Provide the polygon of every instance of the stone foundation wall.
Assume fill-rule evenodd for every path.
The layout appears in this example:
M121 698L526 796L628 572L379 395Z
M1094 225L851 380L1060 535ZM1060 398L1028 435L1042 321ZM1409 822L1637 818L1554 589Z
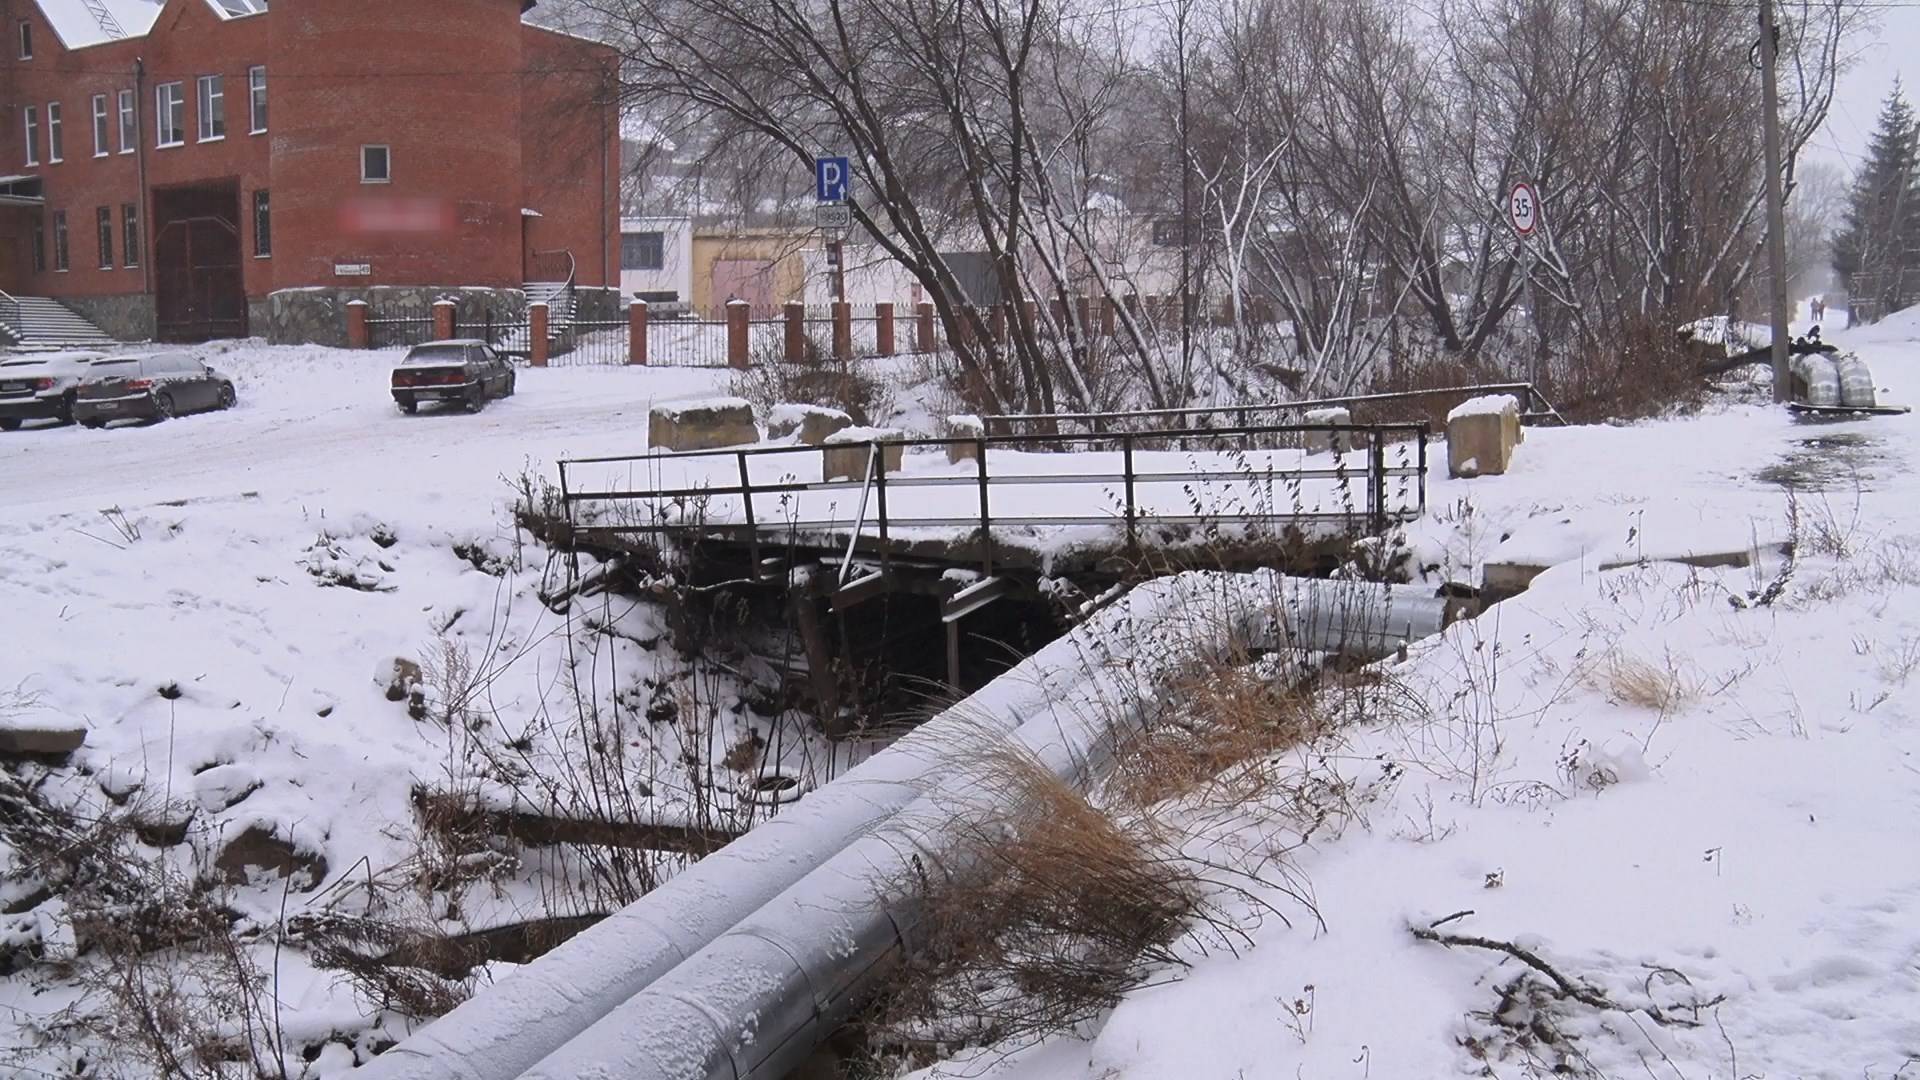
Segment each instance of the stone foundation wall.
M620 289L613 288L577 286L575 290L575 319L586 322L624 322L627 318L627 309Z
M64 303L106 333L121 342L138 342L152 340L155 328L155 309L152 296L142 293L109 296L69 296L60 298Z
M456 303L456 323L482 323L490 310L496 321L521 319L526 311L526 296L522 289L470 287L378 286L370 287L318 287L276 291L266 298L264 318L253 325L253 332L276 344L310 343L346 347L346 304L354 299L368 302L371 316L398 311L416 312L429 318L434 301L451 298Z

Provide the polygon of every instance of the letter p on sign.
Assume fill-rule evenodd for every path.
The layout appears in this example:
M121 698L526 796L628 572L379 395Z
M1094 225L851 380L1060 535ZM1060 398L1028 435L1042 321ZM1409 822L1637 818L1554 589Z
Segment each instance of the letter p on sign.
M833 203L844 202L847 196L850 180L850 165L848 157L824 157L816 159L816 188L817 200L822 203Z

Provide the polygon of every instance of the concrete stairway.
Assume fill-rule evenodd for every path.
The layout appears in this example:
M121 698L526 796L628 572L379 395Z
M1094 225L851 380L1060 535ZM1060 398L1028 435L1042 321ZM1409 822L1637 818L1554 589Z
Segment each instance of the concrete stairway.
M548 342L550 355L557 355L571 347L575 298L572 284L566 281L526 282L523 287L529 304L544 303L548 304ZM496 344L501 351L522 356L530 354L529 330L516 329L503 336Z
M22 296L12 298L11 304L0 299L0 334L10 346L22 349L47 349L69 347L97 347L117 344L113 338L60 301L51 298Z

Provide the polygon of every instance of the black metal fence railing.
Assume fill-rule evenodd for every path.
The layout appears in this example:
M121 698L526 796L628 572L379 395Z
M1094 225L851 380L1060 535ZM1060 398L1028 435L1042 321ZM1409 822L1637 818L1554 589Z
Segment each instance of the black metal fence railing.
M1053 433L889 440L825 447L781 446L565 460L559 462L562 497L574 534L732 536L759 551L803 535L815 546L854 549L862 539L885 563L901 530L958 530L979 542L984 574L993 574L997 533L1031 537L1037 528L1099 526L1115 529L1131 554L1153 545L1163 529L1260 530L1275 536L1309 530L1378 535L1425 512L1428 433L1425 423L1269 425L1109 434ZM1062 457L1024 453L1048 442L1073 443L1083 450L1073 469L1055 469L1041 462ZM864 479L836 479L849 470L830 466L834 454L864 457ZM929 449L943 453L920 456L921 469L901 469L911 451ZM955 471L945 463L969 458L978 464ZM1322 454L1294 450L1320 439ZM1237 436L1238 445L1221 449L1221 436Z
M366 321L369 347L377 349L412 346L435 339L432 306L427 303L401 303L383 301L369 305Z
M1089 413L1022 414L991 415L982 418L990 434L1011 437L1036 434L1109 435L1120 432L1151 433L1160 430L1198 429L1231 432L1253 423L1271 423L1283 418L1295 418L1309 410L1339 408L1376 410L1414 402L1465 400L1472 397L1506 394L1519 400L1523 422L1544 422L1563 426L1568 422L1533 384L1521 382L1386 392L1284 402Z

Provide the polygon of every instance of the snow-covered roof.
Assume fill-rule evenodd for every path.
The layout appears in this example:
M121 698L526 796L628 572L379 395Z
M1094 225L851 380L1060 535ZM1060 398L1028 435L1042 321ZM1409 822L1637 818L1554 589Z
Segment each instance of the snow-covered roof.
M123 39L143 37L151 30L167 0L36 0L44 16L68 49L77 49ZM229 20L267 13L270 0L203 0L218 18ZM523 15L534 6L534 0L522 0Z
M82 0L36 0L42 13L67 49L76 49L126 38L145 36L156 21L164 5L164 0L93 0L89 3Z

